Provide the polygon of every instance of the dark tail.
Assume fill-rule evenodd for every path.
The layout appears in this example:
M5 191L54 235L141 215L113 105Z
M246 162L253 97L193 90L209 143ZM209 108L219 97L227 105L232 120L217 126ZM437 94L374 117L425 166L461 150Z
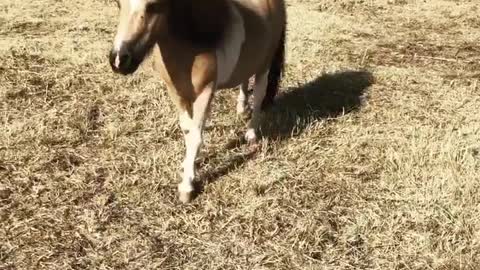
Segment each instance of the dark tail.
M286 24L283 29L279 43L275 53L269 70L268 77L268 82L265 96L262 103L262 110L266 109L273 104L275 96L277 95L279 86L283 73L284 69L285 53L285 46L286 28Z

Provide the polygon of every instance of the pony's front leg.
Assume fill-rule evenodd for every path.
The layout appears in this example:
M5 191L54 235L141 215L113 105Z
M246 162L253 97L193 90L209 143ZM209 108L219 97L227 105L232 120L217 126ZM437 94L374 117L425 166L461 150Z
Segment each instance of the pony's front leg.
M184 134L186 150L186 154L183 163L183 173L182 180L178 187L180 200L185 203L190 202L192 198L194 190L193 183L195 176L195 160L198 154L200 148L203 142L202 136L203 134L203 129L208 113L215 86L212 84L204 88L200 95L195 100L193 103L186 104L187 108L180 113L180 126Z

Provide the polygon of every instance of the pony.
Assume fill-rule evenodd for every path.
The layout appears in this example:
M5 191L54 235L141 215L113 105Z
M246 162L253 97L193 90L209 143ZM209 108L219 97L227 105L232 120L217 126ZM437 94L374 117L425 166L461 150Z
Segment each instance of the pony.
M195 173L195 161L202 143L203 130L215 92L220 89L240 87L236 108L237 114L245 114L251 111L251 117L247 124L245 138L248 143L256 143L262 112L273 104L283 72L285 53L286 19L286 9L284 0L116 0L120 10L118 27L109 56L110 65L114 72L125 75L134 73L147 56L152 55L154 69L165 83L170 97L178 109L179 124L184 136L186 153L184 159L182 181L178 184L179 200L185 203L190 202L193 196ZM249 80L254 77L252 107L248 106L249 90Z

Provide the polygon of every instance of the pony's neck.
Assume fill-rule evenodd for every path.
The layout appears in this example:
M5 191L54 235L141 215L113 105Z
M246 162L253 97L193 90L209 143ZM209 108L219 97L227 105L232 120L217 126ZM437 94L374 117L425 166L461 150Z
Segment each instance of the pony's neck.
M229 0L172 0L171 5L171 9L169 17L169 35L179 40L191 43L192 46L206 48L215 48L222 40L225 34L225 30L230 22L231 13L229 6Z

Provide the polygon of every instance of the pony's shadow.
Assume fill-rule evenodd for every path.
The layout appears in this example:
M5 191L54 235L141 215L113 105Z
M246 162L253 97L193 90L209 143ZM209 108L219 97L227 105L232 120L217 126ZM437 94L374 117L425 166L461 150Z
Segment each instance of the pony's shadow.
M301 134L311 123L320 119L334 119L338 117L352 112L361 108L366 98L366 90L374 83L374 77L369 71L344 71L330 74L324 74L316 79L298 87L291 88L279 95L275 102L275 106L267 113L262 124L262 137L270 139L277 139L283 140Z
M333 119L359 109L364 102L366 89L374 83L373 74L367 71L343 71L329 74L324 74L305 84L297 87L292 87L285 90L276 98L275 105L264 115L261 126L261 137L279 141L300 135L312 122L322 119ZM209 168L212 159L216 160L218 153L214 153L200 161L202 169L198 178L196 185L197 194L201 193L206 185L213 182L244 164L248 160L254 157L258 148L246 147L247 150L216 163L215 168ZM241 148L245 143L242 132L232 139L225 145L226 149Z

